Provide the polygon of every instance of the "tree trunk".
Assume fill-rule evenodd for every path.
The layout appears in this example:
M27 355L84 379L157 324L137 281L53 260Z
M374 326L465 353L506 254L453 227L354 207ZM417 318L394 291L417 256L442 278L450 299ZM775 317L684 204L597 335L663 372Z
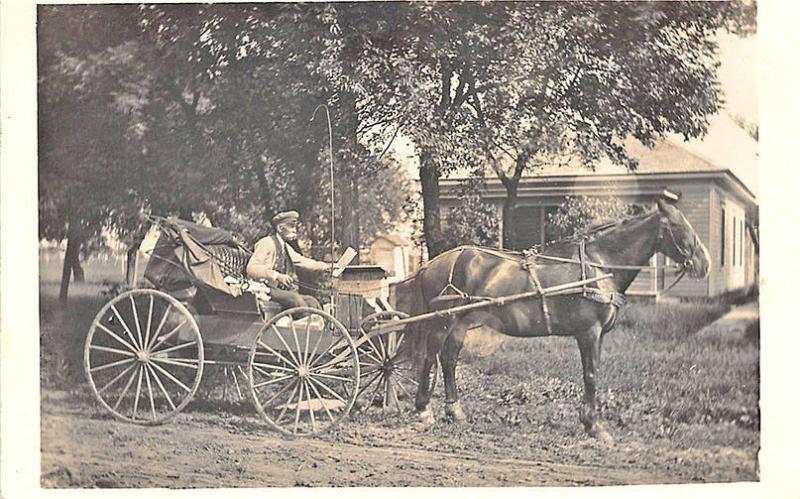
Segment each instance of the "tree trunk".
M503 242L503 248L512 250L517 249L516 246L517 241L516 234L515 211L518 198L518 193L519 179L512 177L506 184L506 197L503 206L503 232L502 236Z
M360 229L359 204L359 184L358 179L350 169L350 174L343 179L340 200L341 205L342 225L339 240L341 243L342 248L351 247L357 250L360 250ZM358 263L358 256L357 254L352 263Z
M60 288L59 299L63 305L67 302L70 279L74 271L76 263L78 259L81 244L80 237L81 237L80 224L76 217L71 216L68 223L67 238L67 245L62 270L62 276Z
M343 248L350 246L359 252L360 248L359 185L359 164L342 164L338 169L342 174L342 190L339 198L341 205L341 231L339 239ZM351 92L342 92L340 96L341 101L342 123L344 130L344 146L345 158L361 158L361 147L358 141L357 131L359 123L355 97ZM358 264L358 254L352 262Z
M76 252L72 264L72 269L73 275L75 282L80 283L85 282L85 274L81 264L79 256L79 252Z
M135 234L134 239L127 251L126 258L126 283L132 287L136 284L135 280L137 271L136 266L138 255L138 251L148 230L148 227L143 228Z
M431 164L429 154L423 151L420 155L420 178L422 191L423 205L423 230L429 258L433 258L446 250L441 228L441 216L439 182L440 174L435 165Z

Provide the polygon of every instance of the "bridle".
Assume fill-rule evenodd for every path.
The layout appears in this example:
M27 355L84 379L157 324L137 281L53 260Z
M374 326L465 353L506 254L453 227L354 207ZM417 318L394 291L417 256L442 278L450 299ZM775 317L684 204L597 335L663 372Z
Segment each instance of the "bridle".
M697 234L693 232L693 243L690 251L679 244L674 234L672 227L672 221L666 217L662 217L660 227L657 245L659 248L664 238L663 234L665 229L674 248L683 259L683 262L678 264L679 271L674 282L662 292L667 293L680 282L681 279L686 275L687 271L693 267L693 259L699 246Z

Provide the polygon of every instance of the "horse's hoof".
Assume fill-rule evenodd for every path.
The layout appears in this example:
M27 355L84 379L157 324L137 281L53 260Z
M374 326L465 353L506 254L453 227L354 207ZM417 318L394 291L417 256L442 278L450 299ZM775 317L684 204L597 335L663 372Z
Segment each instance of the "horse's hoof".
M455 402L453 403L447 403L445 406L445 413L448 418L455 422L463 422L467 420L467 418L461 406L460 402Z
M418 413L418 421L421 425L425 426L429 426L435 424L435 418L433 412L430 408L426 408L426 409Z
M614 444L614 439L609 432L599 425L596 425L596 427L588 432L590 437L596 439L600 442L604 444L609 446Z

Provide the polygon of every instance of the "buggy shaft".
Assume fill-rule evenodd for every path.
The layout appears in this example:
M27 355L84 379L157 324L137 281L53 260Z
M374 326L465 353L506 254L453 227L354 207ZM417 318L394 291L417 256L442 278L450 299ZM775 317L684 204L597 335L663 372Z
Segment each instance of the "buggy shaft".
M600 276L545 288L540 291L532 291L500 297L486 298L478 302L426 313L392 321L376 326L370 330L369 335L371 337L395 330L400 326L432 319L459 314L467 311L495 306L502 306L508 303L538 296L544 296L563 293L563 292L605 279L612 278L612 273Z

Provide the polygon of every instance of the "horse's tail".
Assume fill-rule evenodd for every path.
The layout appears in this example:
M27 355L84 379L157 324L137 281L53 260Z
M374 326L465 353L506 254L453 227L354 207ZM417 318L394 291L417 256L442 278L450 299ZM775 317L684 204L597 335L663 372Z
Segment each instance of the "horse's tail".
M424 268L413 276L392 286L395 299L394 308L411 316L419 315L428 312L423 292L422 282L424 273ZM427 350L427 335L423 333L426 329L423 323L419 322L406 325L403 344L406 350L404 354L407 358L411 359L415 370L418 370L425 358Z

